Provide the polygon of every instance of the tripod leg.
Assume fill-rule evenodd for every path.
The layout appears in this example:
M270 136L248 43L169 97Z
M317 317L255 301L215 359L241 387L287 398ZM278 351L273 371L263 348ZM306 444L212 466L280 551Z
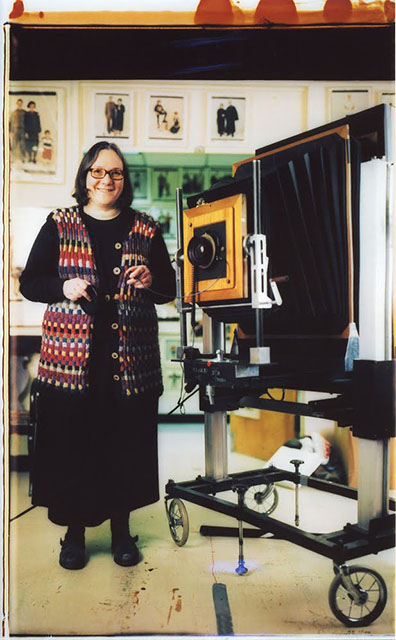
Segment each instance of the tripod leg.
M245 564L244 560L243 539L243 523L240 518L238 521L238 530L239 546L239 550L238 565L235 571L239 575L243 575L247 573L248 569ZM246 488L244 487L237 487L238 497L238 507L241 509L244 503L244 495Z

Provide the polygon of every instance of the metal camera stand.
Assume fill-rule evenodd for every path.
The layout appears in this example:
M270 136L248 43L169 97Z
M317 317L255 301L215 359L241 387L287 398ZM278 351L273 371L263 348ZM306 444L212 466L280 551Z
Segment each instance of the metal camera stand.
M224 324L203 313L203 354L187 345L186 314L191 312L191 306L183 301L182 191L177 189L178 230L177 277L178 308L180 315L181 344L178 350L178 359L184 366L185 382L191 387L200 385L200 409L204 411L205 439L205 476L182 482L167 481L165 505L172 538L179 547L186 543L189 531L188 516L182 499L232 517L238 521L238 527L200 527L203 535L237 535L239 539L239 555L236 571L240 576L249 571L244 562L243 545L244 536L258 537L268 533L330 558L333 562L335 576L329 588L329 604L335 616L346 626L359 627L368 625L380 616L386 604L387 592L384 580L376 571L360 566L348 566L347 561L393 547L395 522L395 502L388 499L389 453L389 437L394 436L393 395L394 363L388 350L370 355L370 346L363 350L364 360L357 360L352 372L335 378L327 374L301 377L273 371L262 331L261 315L264 308L282 303L275 287L270 283L275 298L269 298L267 291L265 240L260 227L260 164L254 160L254 232L247 242L255 293L252 297L252 307L256 308L256 347L251 351L249 364L242 364L238 357L238 344L234 345L229 354L225 353L225 337ZM227 412L241 407L251 407L303 416L326 418L335 421L340 426L350 428L359 439L359 490L306 476L300 472L301 461L297 458L292 460L293 472L272 467L237 473L229 473L227 454ZM299 529L299 490L302 485L358 500L358 520L356 524L347 523L342 530L319 534ZM305 403L264 399L260 397L269 387L322 391L337 394L335 398ZM276 483L287 480L295 485L295 501L294 526L277 520L272 515L278 503ZM237 492L237 503L222 499L219 494L229 491ZM243 529L243 521L256 528Z

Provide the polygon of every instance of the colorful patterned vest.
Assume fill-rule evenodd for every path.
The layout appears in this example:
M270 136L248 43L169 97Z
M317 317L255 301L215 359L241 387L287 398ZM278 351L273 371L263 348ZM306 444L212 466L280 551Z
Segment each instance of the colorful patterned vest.
M151 250L151 243L157 228L153 219L147 214L136 212L129 233L122 246L121 270L116 297L119 331L119 341L118 350L122 391L126 396L137 395L145 392L162 393L162 384L158 338L158 324L154 305L145 291L126 284L125 271L131 266L138 264L148 264ZM61 302L49 304L43 317L41 352L38 371L38 381L54 388L76 392L82 392L89 388L89 358L95 319L93 315L88 315L77 302L65 299ZM79 207L55 210L52 216L57 226L59 241L59 277L64 280L77 277L87 280L98 287L98 276L89 235L79 213Z

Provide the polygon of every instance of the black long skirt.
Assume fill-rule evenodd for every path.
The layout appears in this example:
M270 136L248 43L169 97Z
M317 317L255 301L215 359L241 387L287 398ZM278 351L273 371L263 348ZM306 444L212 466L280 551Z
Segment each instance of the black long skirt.
M158 397L151 395L128 398L115 394L111 387L107 393L89 392L84 397L48 389L40 390L37 402L37 426L32 478L33 482L32 504L48 507L48 518L57 525L79 524L86 526L97 526L110 517L113 512L123 510L131 511L159 500L157 432Z

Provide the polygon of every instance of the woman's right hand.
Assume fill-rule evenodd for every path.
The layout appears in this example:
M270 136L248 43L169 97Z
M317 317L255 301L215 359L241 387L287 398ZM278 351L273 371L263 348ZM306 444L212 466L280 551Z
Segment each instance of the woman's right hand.
M77 301L79 298L84 297L89 301L91 301L90 297L86 290L91 283L87 281L80 278L71 278L73 279L66 280L63 285L63 292L66 298L72 301Z

